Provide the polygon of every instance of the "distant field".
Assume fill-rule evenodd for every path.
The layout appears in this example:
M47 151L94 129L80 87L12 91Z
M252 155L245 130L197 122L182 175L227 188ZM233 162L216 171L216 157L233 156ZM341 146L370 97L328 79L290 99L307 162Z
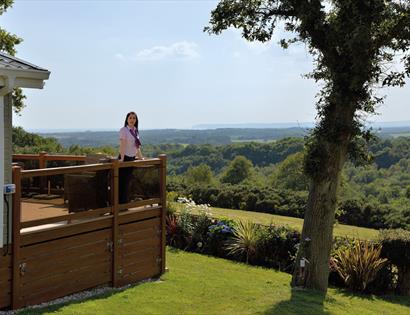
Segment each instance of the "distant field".
M410 137L410 133L400 133L396 134L391 134L389 135L395 138L400 137Z
M270 143L275 142L278 140L268 139L270 140L264 139L232 139L231 142L234 143L252 142L263 143Z
M300 231L302 230L303 223L303 219L257 212L238 210L211 207L212 216L216 218L226 217L237 220L239 219L246 220L250 220L257 223L268 225L272 223L280 225L286 225ZM334 230L334 236L345 236L357 238L362 239L373 239L377 237L378 231L374 229L353 226L341 224L336 224Z

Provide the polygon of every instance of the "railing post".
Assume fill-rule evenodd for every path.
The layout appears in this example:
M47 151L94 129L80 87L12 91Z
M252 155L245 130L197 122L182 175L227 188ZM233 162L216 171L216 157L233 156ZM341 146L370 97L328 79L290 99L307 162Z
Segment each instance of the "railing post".
M119 230L118 210L119 200L119 162L116 158L110 161L112 165L111 188L111 192L112 212L113 216L112 225L112 245L113 243L112 250L112 283L113 287L118 287L119 258L118 238Z
M16 190L12 198L12 288L11 305L12 309L17 309L21 307L20 286L21 279L20 272L20 238L21 208L21 167L15 165L12 169L12 180L16 187Z
M46 160L47 152L43 151L39 153L39 169L43 169L46 168ZM40 193L44 193L46 190L47 182L47 178L43 177L40 177L39 182Z
M166 170L167 156L164 154L160 154L159 159L161 160L160 169L160 185L161 219L161 232L162 230L161 237L161 273L165 273L166 261L165 257L166 239L166 214L167 210L166 185Z

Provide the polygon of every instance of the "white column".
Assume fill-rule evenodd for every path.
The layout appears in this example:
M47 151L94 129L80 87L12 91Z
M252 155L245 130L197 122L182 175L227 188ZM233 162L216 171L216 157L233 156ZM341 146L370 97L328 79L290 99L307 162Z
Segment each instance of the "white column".
M0 248L2 248L4 244L3 236L5 228L4 225L4 202L3 198L4 184L4 164L5 159L4 142L4 96L0 96L0 187L2 200L0 202Z

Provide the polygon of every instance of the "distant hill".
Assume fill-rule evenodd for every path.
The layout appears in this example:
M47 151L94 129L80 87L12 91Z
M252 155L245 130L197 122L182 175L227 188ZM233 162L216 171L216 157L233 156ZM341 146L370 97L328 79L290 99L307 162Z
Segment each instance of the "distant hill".
M143 144L209 144L220 145L235 142L255 141L260 142L268 142L273 141L287 137L302 137L307 134L308 129L297 128L269 129L254 129L248 128L246 129L223 128L219 129L197 130L172 129L146 130L140 131ZM119 142L118 131L85 131L83 132L68 132L40 133L40 135L56 138L64 147L75 145L95 147L108 145L109 146L117 146Z
M295 128L313 128L315 124L312 122L287 122L283 123L248 123L226 124L198 124L193 126L192 129L209 129L232 128L238 128L242 129L253 128L258 129ZM410 127L410 121L397 121L395 122L369 122L368 125L374 128L385 128Z
M247 142L251 141L260 142L270 142L289 137L303 137L307 135L310 128L294 127L291 128L223 128L199 130L183 129L168 129L146 130L141 130L141 136L143 144L210 144L219 145L228 144L236 142ZM118 135L118 131L77 131L75 132L48 132L39 134L48 137L54 137L65 147L76 145L92 147L107 146L118 146L119 140ZM377 134L382 138L404 136L410 136L410 125L406 127L391 127L378 129L374 127Z
M314 128L314 122L288 122L286 123L249 123L227 124L202 124L194 125L191 129L198 129L202 130L207 129L227 129L225 128L234 129L276 129L281 128L279 129L286 128Z

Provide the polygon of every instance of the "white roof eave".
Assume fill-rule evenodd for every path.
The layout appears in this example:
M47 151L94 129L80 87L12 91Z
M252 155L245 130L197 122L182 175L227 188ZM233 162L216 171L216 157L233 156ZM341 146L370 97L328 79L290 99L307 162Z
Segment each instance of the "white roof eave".
M44 85L44 80L49 79L50 73L49 71L45 70L18 69L11 69L0 67L0 87L6 87L8 91L18 87L25 88L35 88L42 89ZM6 92L4 90L3 93L0 92L0 94L3 94Z

